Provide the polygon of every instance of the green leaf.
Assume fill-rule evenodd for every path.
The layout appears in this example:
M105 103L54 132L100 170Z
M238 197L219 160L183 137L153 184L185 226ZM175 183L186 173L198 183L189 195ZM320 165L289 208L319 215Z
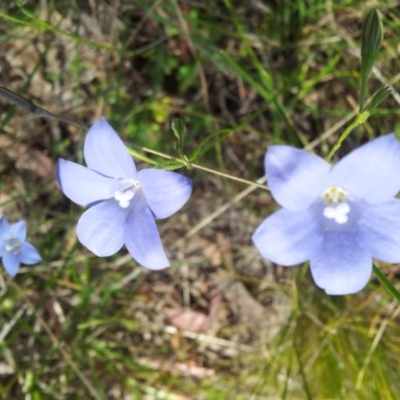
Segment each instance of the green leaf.
M174 118L171 125L173 131L175 136L177 137L177 139L181 141L185 134L185 126L183 120L180 118Z
M388 97L391 92L391 88L388 86L384 86L376 92L371 100L367 106L366 105L365 111L371 111L377 107L380 104Z
M176 143L175 148L179 156L182 157L183 155L184 142L185 138L186 128L183 119L179 118L174 118L171 125L173 131L178 140L177 145Z
M131 147L129 147L126 143L125 145L129 153L133 156L137 158L150 164L155 165L157 164L157 162L151 159L137 150Z
M386 277L379 269L374 263L373 266L373 271L376 276L385 287L392 296L394 298L400 303L400 294L398 290L394 287Z

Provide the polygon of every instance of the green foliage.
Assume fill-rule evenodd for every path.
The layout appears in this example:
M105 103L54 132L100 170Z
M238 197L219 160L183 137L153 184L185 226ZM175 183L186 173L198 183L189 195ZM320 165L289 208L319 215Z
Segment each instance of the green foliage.
M274 206L268 194L260 190L241 200L240 211L233 207L232 197L243 189L243 184L199 177L193 163L253 181L264 174L262 162L266 146L276 142L314 149L319 155L331 157L332 146L343 153L365 140L400 128L398 123L399 105L391 88L400 79L398 50L399 14L391 2L382 2L381 14L363 1L326 2L321 0L263 1L213 0L209 2L143 1L97 2L28 1L0 5L2 75L0 84L50 111L89 123L103 114L127 142L130 151L140 162L171 170L181 168L195 180L196 198L181 215L159 226L175 260L172 270L153 274L142 271L124 252L105 259L94 258L76 241L75 226L82 209L67 202L50 179L42 179L20 165L21 160L2 147L0 156L2 208L28 219L29 232L45 259L41 266L25 267L13 282L5 277L7 289L1 300L0 364L15 370L0 377L0 397L6 399L122 398L123 394L135 398L251 399L271 398L294 399L399 399L398 373L400 357L398 305L381 284L373 280L362 293L342 298L328 297L315 288L305 267L297 272L263 264L249 242L250 233ZM263 320L282 320L260 329L254 321L244 323L227 297L220 305L225 324L203 335L215 341L207 344L199 333L189 337L168 331L162 308L177 304L203 311L208 308L208 299L225 279L242 282L254 300L264 308ZM54 161L58 156L82 162L83 130L30 115L4 102L0 117L0 134L18 139L13 145L25 142ZM228 203L229 211L186 240L192 227ZM361 44L362 64L350 49L353 38L357 38L364 25ZM397 269L379 266L395 290ZM364 106L347 119L350 109L356 110L360 92ZM278 304L284 294L286 308L271 311L272 305ZM385 38L376 62L382 34L381 17L385 28ZM375 62L382 77L370 72ZM375 95L367 99L367 77L369 86ZM196 243L206 243L207 251L200 250Z

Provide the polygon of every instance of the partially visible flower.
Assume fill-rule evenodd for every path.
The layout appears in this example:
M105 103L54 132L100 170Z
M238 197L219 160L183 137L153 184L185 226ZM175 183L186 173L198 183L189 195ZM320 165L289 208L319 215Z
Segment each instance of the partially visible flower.
M42 259L34 246L26 241L26 221L20 221L10 226L6 218L0 218L0 257L2 257L2 262L5 269L9 275L14 276L17 274L20 264L32 265L41 261Z
M80 242L98 256L109 256L114 254L125 244L134 259L147 268L156 270L165 268L170 265L164 251L154 218L167 218L180 209L190 197L192 189L191 180L179 174L169 171L154 169L144 169L137 172L135 164L122 141L106 120L102 118L93 124L85 138L84 155L88 168L60 158L57 165L57 179L63 193L73 201L83 206L91 206L80 218L77 227L77 235Z
M266 174L273 197L283 208L271 215L258 227L252 238L256 246L264 257L276 263L286 266L295 265L310 260L310 269L317 285L329 294L342 295L358 292L367 284L372 270L372 258L391 263L400 263L400 200L395 198L400 189L400 144L393 133L379 138L355 150L332 167L323 159L305 151L282 145L271 146L268 150L265 159Z

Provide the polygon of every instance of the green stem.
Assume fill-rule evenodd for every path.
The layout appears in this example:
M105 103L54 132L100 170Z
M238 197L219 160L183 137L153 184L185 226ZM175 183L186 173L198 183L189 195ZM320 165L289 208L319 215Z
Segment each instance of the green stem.
M390 282L386 277L378 268L374 263L373 265L373 271L376 276L396 300L400 303L400 293Z
M346 129L339 138L338 140L330 152L327 157L327 161L329 161L340 147L343 142L356 127L362 124L367 120L370 115L369 111L365 111L357 115L357 117Z
M152 165L158 165L158 162L151 159L146 156L140 152L136 150L131 147L127 147L126 145L128 151L131 155L135 157ZM129 144L132 146L133 146L131 143Z
M359 114L362 114L364 110L366 93L367 79L368 76L365 76L365 74L362 75L361 84L360 99L360 103Z
M88 130L88 127L83 124L79 121L54 114L50 112L45 109L38 106L15 93L11 91L4 87L0 86L0 96L13 103L17 105L34 114L46 117L54 118L65 123L74 125L82 129Z
M174 157L161 152L131 143L128 144L139 149L146 152L160 156L164 158L182 163L182 166L186 166L188 168L194 168L198 169L226 178L242 183L249 185L256 186L260 188L265 190L269 190L267 186L260 184L256 182L241 178L203 166L197 163L190 162L186 157L182 158ZM138 152L131 148L127 148L130 153L139 158L143 160L152 164L158 164L151 160L142 154Z

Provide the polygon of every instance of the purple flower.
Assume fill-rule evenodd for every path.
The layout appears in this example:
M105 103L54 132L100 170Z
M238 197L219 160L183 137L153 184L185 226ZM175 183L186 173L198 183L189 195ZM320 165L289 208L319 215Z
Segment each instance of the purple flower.
M38 252L30 243L26 242L26 221L20 221L10 226L6 218L2 217L0 221L0 257L2 257L2 262L5 269L9 275L13 277L17 274L20 264L21 263L28 265L35 264L42 260Z
M265 258L282 265L289 266L310 260L310 267L315 283L329 294L340 295L354 293L361 290L368 282L372 268L372 258L391 263L400 262L400 200L394 198L400 188L400 145L394 134L388 134L358 148L332 167L324 160L310 153L287 146L279 145L271 146L268 150L265 159L266 174L272 195L283 208L271 215L258 227L252 238L257 248Z
M113 255L125 244L133 258L145 267L155 270L165 268L170 265L164 251L154 218L168 218L184 205L191 195L192 187L190 179L174 172L155 169L144 169L137 172L134 162L118 135L103 117L95 123L89 130L84 143L84 156L88 168L59 158L57 169L57 180L64 194L73 201L83 206L91 206L80 218L77 227L77 235L80 242L99 257Z

